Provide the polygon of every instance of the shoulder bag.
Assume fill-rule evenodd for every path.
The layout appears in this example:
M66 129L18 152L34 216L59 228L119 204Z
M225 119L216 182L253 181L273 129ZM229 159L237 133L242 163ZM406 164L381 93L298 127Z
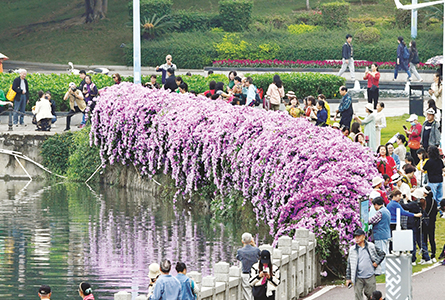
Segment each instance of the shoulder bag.
M9 89L6 95L6 98L10 101L14 101L15 95L16 97L16 93L12 88L12 84L11 84Z

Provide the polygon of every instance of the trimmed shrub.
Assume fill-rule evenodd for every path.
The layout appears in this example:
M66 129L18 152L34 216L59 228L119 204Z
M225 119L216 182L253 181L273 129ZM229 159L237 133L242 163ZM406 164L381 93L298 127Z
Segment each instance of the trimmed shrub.
M326 3L321 5L322 17L323 24L326 28L341 27L346 27L348 23L348 16L350 8L350 4L345 2L332 2Z
M240 31L248 28L251 21L251 17L253 5L253 0L219 0L219 13L222 27L225 31L229 32Z
M381 37L381 35L380 30L374 27L362 27L361 29L357 30L357 31L354 36L358 41L367 44L375 43L379 41Z
M218 55L218 59L222 59L247 58L250 54L251 50L251 45L244 40L241 39L239 33L225 33L222 42L214 43L214 47Z
M303 23L304 24L295 24L288 26L288 32L291 34L298 35L306 33L314 32L318 30L318 28L317 26L307 25Z
M246 76L252 77L254 85L259 88L262 88L265 92L271 83L272 83L274 75L280 75L284 87L286 91L293 90L299 99L311 95L316 96L322 92L327 98L339 98L340 96L338 93L339 87L345 84L345 78L327 74L313 73L266 73L264 74L246 74Z
M318 25L322 25L323 20L321 11L310 11L312 12L307 12L296 14L294 18L296 23L299 24L305 24L317 26Z
M199 12L195 12L183 10L176 10L171 16L172 19L180 25L177 31L181 32L198 31L207 31L215 27L219 27L221 24L218 14L212 14Z
M173 3L171 0L140 0L140 14L141 20L147 19L148 17L150 20L155 13L159 17L166 15L170 15L172 11L172 7ZM131 0L128 5L129 13L130 18L132 19L133 13L133 3Z

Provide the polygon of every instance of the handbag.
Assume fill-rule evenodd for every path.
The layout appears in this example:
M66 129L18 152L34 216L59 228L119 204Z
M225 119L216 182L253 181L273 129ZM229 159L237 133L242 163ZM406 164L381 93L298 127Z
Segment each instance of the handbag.
M377 90L377 86L373 84L370 89L370 91L372 91L373 92Z
M256 298L258 298L265 297L266 293L266 287L267 283L259 286L256 286L256 285L252 287L252 295Z
M12 88L12 84L11 84L9 89L6 95L6 98L10 101L14 101L15 95L16 97L16 93Z
M408 144L408 147L411 149L416 150L420 148L420 142L416 140L410 140Z

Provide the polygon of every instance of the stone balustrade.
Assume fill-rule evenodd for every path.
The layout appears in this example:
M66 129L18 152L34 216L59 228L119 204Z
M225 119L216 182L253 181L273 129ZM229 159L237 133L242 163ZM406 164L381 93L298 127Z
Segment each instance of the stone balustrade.
M320 284L320 266L315 253L316 242L315 235L308 230L304 229L298 229L295 234L294 239L286 236L278 238L278 248L274 248L270 245L266 244L259 247L262 250L269 250L274 264L280 267L281 282L276 291L276 300L286 300L297 299L306 295ZM214 265L214 275L210 276L202 277L201 273L193 271L186 274L193 279L200 289L198 299L207 300L242 300L242 291L241 268L237 266L231 266L226 262L219 262ZM141 295L137 296L133 294L125 292L120 292L114 295L114 300L146 300L146 295Z

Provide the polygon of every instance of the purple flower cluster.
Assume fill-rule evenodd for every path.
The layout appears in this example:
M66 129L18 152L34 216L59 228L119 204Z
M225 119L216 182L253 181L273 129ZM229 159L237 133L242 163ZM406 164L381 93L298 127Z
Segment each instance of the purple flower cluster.
M270 227L270 233L276 237L289 234L296 228L309 228L321 239L326 233L334 231L338 233L341 251L345 254L354 229L359 223L359 199L371 191L370 181L377 173L374 154L367 148L352 142L335 129L315 127L303 118L293 118L285 113L268 111L242 106L233 106L222 101L210 101L203 97L170 93L164 90L153 90L129 83L123 83L101 91L92 118L91 141L100 146L101 159L104 165L118 163L135 166L142 175L150 177L162 172L171 176L182 194L191 193L204 185L214 182L219 193L226 195L235 190L241 191L247 201L252 201L258 222L266 222Z
M326 60L322 61L316 60L307 61L299 60L294 61L268 60L253 60L244 59L240 60L219 60L213 62L213 67L225 67L248 68L268 68L266 67L275 68L340 68L342 64L342 60ZM396 62L376 62L379 68L386 69L394 69ZM367 61L354 61L354 65L359 68L370 67L373 62ZM433 65L420 63L420 69L433 69L436 67Z

